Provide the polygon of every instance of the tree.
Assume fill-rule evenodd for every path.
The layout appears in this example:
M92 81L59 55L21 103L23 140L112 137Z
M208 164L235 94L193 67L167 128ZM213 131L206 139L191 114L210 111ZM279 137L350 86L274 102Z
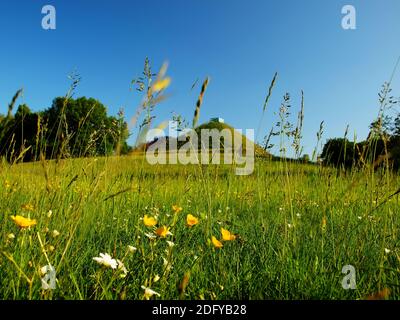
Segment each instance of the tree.
M398 113L393 122L391 129L391 131L394 136L400 136L400 113Z
M14 116L10 114L6 117L0 118L0 155L5 155L10 162L16 159L27 161L39 159L41 152L47 158L78 157L100 155L112 155L118 146L118 154L129 152L129 147L126 142L129 135L127 125L122 116L118 118L107 115L106 107L96 99L83 97L76 99L59 97L54 99L51 107L43 112L32 112L27 105L20 105Z
M309 163L310 161L310 156L308 154L304 154L300 159L303 163Z
M380 138L383 135L389 135L390 131L392 131L392 118L388 116L381 116L376 120L371 123L369 127L370 131L369 137L376 137Z
M353 166L356 161L355 144L347 139L343 138L335 138L333 139L329 139L325 144L321 156L324 164L348 168Z
M44 113L44 117L49 127L49 131L47 147L47 154L57 154L67 151L71 157L80 157L94 155L109 155L113 153L121 137L120 133L120 122L114 117L107 116L107 109L102 103L95 99L83 97L76 99L59 97L53 100L52 108L47 109ZM63 140L67 148L61 150ZM128 138L125 134L124 139ZM66 156L65 154L60 156Z
M8 160L12 161L18 158L29 160L33 159L35 151L35 138L37 130L36 125L37 127L38 114L32 113L30 109L26 104L21 104L18 108L14 116L8 117L7 122L2 128L2 137L0 141L1 146L0 150L0 154L3 154L7 156Z

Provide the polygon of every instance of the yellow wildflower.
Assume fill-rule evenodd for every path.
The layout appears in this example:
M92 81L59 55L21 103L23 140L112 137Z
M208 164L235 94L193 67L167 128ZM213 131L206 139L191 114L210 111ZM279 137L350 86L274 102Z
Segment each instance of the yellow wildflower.
M168 77L166 77L166 78L158 80L153 84L152 89L153 92L158 92L167 88L169 85L171 81L172 80Z
M183 208L177 205L173 205L172 208L173 210L176 214L182 211L183 209Z
M165 238L166 236L171 234L168 227L164 226L163 226L159 228L154 232L159 236Z
M188 214L186 220L187 226L191 227L199 223L199 219L196 217L190 214Z
M21 228L25 228L36 225L37 223L35 219L26 218L22 216L18 215L14 216L11 216L11 218L16 224L17 225Z
M144 224L148 227L152 227L156 225L157 224L157 220L153 217L148 217L146 214L143 219Z
M215 238L215 236L212 236L211 240L213 245L214 245L215 248L222 248L223 246L223 245L220 241Z
M236 239L236 235L233 234L229 231L223 228L221 228L222 239L225 241L231 241Z

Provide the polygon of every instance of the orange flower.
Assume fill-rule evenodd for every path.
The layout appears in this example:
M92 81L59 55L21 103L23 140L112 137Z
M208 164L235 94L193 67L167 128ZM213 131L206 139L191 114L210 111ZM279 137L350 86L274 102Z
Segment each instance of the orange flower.
M222 248L223 246L223 245L220 241L215 238L215 236L212 236L211 240L213 245L214 245L215 248Z
M236 239L236 236L227 230L223 228L221 228L222 239L225 241L231 241Z
M152 227L156 225L157 224L157 220L153 217L148 217L146 214L143 219L144 224L148 227Z
M199 223L199 219L194 216L190 214L188 214L186 219L187 225L187 226L191 227Z
M176 214L182 211L183 209L183 208L177 205L173 205L172 208L173 210Z
M163 237L164 239L167 235L171 235L171 232L169 231L169 227L163 226L161 227L159 227L155 232L159 237Z
M26 218L22 216L18 215L14 216L11 216L11 218L15 223L17 225L21 228L28 228L28 227L36 225L37 223L35 219Z

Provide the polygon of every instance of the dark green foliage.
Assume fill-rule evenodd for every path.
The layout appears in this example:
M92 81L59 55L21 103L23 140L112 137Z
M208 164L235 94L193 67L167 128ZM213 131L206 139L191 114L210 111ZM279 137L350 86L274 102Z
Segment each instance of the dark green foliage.
M32 112L27 105L20 105L15 114L0 118L0 155L5 156L9 161L13 161L22 155L21 159L25 161L38 160L41 153L48 159L53 158L77 157L113 154L118 146L118 154L130 152L126 140L129 135L126 122L121 118L112 117L107 115L106 107L96 99L83 97L76 99L59 97L54 99L51 107L43 112Z
M305 163L309 163L310 161L310 156L307 154L305 154L300 158L301 162Z
M0 122L0 132L2 133L0 137L0 154L5 155L10 159L13 157L17 156L27 148L25 155L28 159L32 157L35 150L34 146L37 129L38 114L32 113L28 106L24 104L18 107L14 117L10 116L1 121Z
M400 152L400 137L392 136L385 136L386 142L386 151L385 148L385 142L382 138L376 137L371 137L365 141L355 143L343 138L339 138L329 139L324 146L321 157L324 164L342 168L351 168L356 166L360 167L366 164L371 164L375 167L386 164L385 163L386 154L390 164L394 168L399 168Z
M350 142L349 140L342 138L336 138L332 139L329 139L324 146L321 156L323 160L324 164L336 166L341 167L343 166L347 168L352 167L355 163L356 157L355 146L354 142Z

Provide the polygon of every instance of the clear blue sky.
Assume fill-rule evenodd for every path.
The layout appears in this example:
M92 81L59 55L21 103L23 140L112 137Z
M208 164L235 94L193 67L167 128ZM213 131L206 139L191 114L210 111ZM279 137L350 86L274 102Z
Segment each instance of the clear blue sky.
M76 92L76 96L96 97L107 106L110 114L115 114L122 105L125 109L128 117L132 116L140 99L137 93L129 90L131 80L142 71L144 58L148 55L157 71L165 59L171 64L168 71L173 80L169 90L171 97L157 108L156 115L159 122L171 118L172 110L181 114L191 122L199 87L190 92L194 80L210 76L211 80L201 111L201 122L219 115L236 128L257 128L268 86L275 71L279 72L279 78L265 118L260 138L266 134L277 119L275 113L285 92L291 93L294 112L300 107L300 90L305 92L304 146L307 153L311 153L316 143L316 134L320 121L325 120L325 138L343 135L346 125L350 124L351 136L355 131L359 139L366 138L369 124L378 113L377 94L382 83L389 78L400 51L400 0L301 0L268 0L250 1L238 0L102 1L98 0L76 1L16 1L0 1L0 113L5 113L8 102L18 88L24 87L24 97L19 101L26 103L35 111L49 107L54 97L64 95L69 85L67 75L75 68L83 78ZM48 31L41 29L41 7L46 4L53 4L57 11L57 29ZM342 30L341 25L341 7L346 4L353 4L357 11L357 30ZM400 95L400 71L393 82L394 94Z

